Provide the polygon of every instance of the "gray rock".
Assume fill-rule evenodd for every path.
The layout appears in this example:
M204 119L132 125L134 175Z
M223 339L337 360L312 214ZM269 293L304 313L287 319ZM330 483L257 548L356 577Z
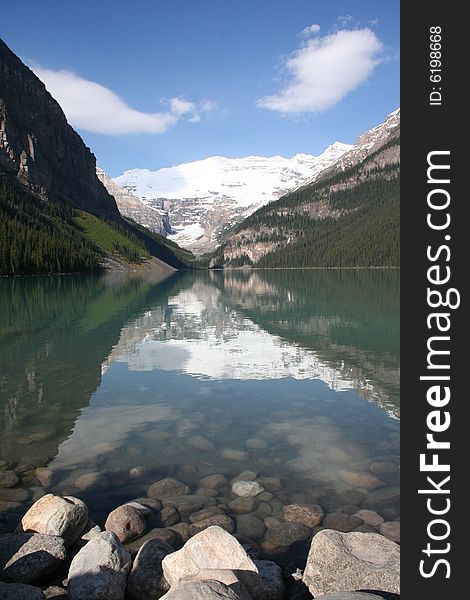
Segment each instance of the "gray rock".
M253 514L242 514L237 517L237 533L255 541L260 540L263 536L265 532L266 528L264 522L259 518Z
M49 535L59 536L63 538L68 547L77 540L88 521L88 510L86 504L80 499L70 496L61 497L50 494L46 494L33 504L21 520L21 530L25 532L34 532Z
M207 580L205 581L198 581L181 584L171 588L169 592L162 596L162 600L249 600L245 597L241 596L235 591L225 584L215 580Z
M264 491L264 488L256 481L245 481L239 480L232 483L232 492L236 495L242 497L256 496Z
M157 539L150 539L142 545L134 561L127 583L126 599L131 600L153 600L158 598L169 590L169 586L163 574L162 562L165 556L175 551L171 546Z
M68 578L68 590L70 600L124 600L127 576L131 565L131 558L129 553L112 531L106 531L90 540L86 546L81 549L71 562Z
M277 564L271 561L261 560L253 560L256 566L263 581L267 594L267 598L270 600L283 600L286 592L282 575L282 570Z
M8 582L21 583L29 583L40 579L54 572L66 558L66 547L62 537L32 533L16 533L14 534L3 534L0 538L0 579Z
M216 526L212 526L199 533L187 541L181 550L166 556L163 561L163 569L165 577L169 584L173 586L186 577L196 575L200 569L208 568L213 569L247 570L259 573L256 566L236 539L222 528Z
M326 529L317 533L312 541L303 577L303 581L307 586L314 597L333 592L367 589L399 593L400 553L398 545L378 534L353 532L349 533L342 533Z
M0 598L3 600L44 600L46 597L40 588L19 583L8 583L0 582Z
M323 510L319 505L313 504L291 504L283 507L283 519L288 522L301 523L310 528L315 527L320 524L324 516Z
M7 488L14 487L20 480L14 471L10 470L0 471L0 487Z
M111 512L108 516L105 523L105 530L114 532L121 542L124 543L136 538L141 537L147 530L147 526L145 518L142 514L143 513L130 505L122 505Z
M380 524L379 529L380 533L387 538L393 541L393 542L400 543L400 522L396 521L392 521L390 522L384 522Z
M325 528L343 532L347 532L351 531L355 529L363 523L363 521L360 517L356 516L349 515L341 513L328 513L323 520L322 524Z
M144 497L138 497L140 498L136 498L132 501L130 502L135 502L148 508L153 512L156 513L162 510L162 505L160 501L152 498Z
M254 497L238 497L231 501L228 506L231 511L236 514L246 514L254 512L258 507L258 500Z
M243 572L226 569L213 569L205 568L199 570L196 574L184 578L178 585L186 585L187 583L194 582L217 581L229 587L232 591L236 593L238 598L245 600L254 600L255 596L250 595L238 575L245 573L253 577L257 577L259 581L254 581L254 587L262 585L262 580L258 574L251 571L247 571ZM266 600L264 596L259 600Z
M189 487L182 482L172 478L166 478L156 482L150 486L147 492L148 496L155 499L160 500L172 497L183 496L189 494Z

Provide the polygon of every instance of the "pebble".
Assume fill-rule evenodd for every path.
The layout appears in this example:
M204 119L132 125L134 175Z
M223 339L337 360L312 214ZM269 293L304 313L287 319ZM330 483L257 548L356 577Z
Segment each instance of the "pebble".
M232 491L235 495L244 497L251 496L256 496L264 491L264 488L256 481L236 481L232 483Z

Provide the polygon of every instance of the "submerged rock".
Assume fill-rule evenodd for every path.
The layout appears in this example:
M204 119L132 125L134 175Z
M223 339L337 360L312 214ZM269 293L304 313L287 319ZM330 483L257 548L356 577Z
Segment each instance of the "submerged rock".
M172 478L166 478L156 482L149 487L147 493L150 498L161 500L171 497L182 496L189 494L190 491L188 486L182 482Z
M354 487L366 489L371 490L385 485L384 482L372 474L367 472L351 471L341 470L337 472L341 479L350 485Z
M326 529L316 534L312 541L304 573L303 580L314 597L333 592L367 589L399 593L399 581L400 553L398 545L378 534L353 532L349 533L342 533Z
M212 452L216 450L215 445L211 441L206 438L202 436L193 436L187 442L190 447L197 450L205 452Z
M237 517L237 533L250 539L256 541L260 540L263 536L265 532L266 528L263 520L259 518L253 514L242 514Z
M300 523L282 523L269 529L268 528L264 540L273 546L273 547L284 548L288 547L295 543L308 539L311 535L310 528Z
M282 600L285 596L285 588L281 569L275 562L264 560L255 560L254 562L263 580L264 586L266 590L267 598L270 600Z
M372 527L377 527L384 522L383 517L379 515L376 511L363 509L355 513L354 516L358 517L363 520L364 523Z
M222 452L222 457L227 460L244 461L248 461L250 456L247 451L234 449L230 448L225 448Z
M328 529L332 529L343 532L347 532L351 531L355 529L363 523L363 520L357 516L354 516L341 513L328 513L324 519L322 525Z
M235 481L232 485L232 491L235 495L243 497L256 496L264 491L264 488L256 481Z
M217 490L224 488L228 486L228 481L225 475L221 474L214 474L206 476L199 481L199 486L202 488L207 488Z
M16 473L11 470L0 471L0 487L6 488L13 487L17 484L20 480Z
M190 534L194 535L212 526L217 526L221 528L230 533L234 533L236 528L233 519L227 515L223 514L216 514L201 520L190 526Z
M103 491L107 490L110 486L109 479L103 473L97 472L89 472L91 473L86 473L77 478L74 482L75 487L82 491Z
M288 522L300 523L310 528L315 527L320 524L324 516L324 511L319 505L313 504L292 504L283 507L283 519Z
M257 498L250 496L245 497L238 497L230 502L228 506L231 511L236 514L245 514L254 512L257 508L259 504Z

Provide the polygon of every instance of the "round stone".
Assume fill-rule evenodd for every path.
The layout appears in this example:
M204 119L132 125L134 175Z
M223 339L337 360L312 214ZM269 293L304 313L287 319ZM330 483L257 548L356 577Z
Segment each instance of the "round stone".
M256 496L264 491L264 488L256 481L235 481L232 485L232 491L235 495L243 497Z

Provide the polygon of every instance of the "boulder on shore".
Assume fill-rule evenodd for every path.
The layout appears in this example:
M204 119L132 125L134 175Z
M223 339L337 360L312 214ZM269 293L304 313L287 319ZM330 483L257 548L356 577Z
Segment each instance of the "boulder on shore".
M113 532L105 531L91 539L77 554L71 562L68 578L68 586L69 600L104 600L124 600L127 576L131 565L131 556Z
M33 532L48 535L59 536L63 538L67 546L73 544L79 537L86 525L88 520L88 510L86 504L80 499L70 496L66 496L62 497L51 494L46 494L34 503L22 518L20 526L23 532Z
M399 594L399 584L400 550L398 545L376 533L362 533L356 532L344 533L326 529L319 532L312 541L303 577L303 581L314 597L333 592L368 589L385 591Z
M163 572L168 583L173 586L186 577L196 575L200 569L223 569L249 571L258 573L258 569L237 540L222 528L217 526L210 526L188 540L184 546L178 551L166 556L163 560Z

